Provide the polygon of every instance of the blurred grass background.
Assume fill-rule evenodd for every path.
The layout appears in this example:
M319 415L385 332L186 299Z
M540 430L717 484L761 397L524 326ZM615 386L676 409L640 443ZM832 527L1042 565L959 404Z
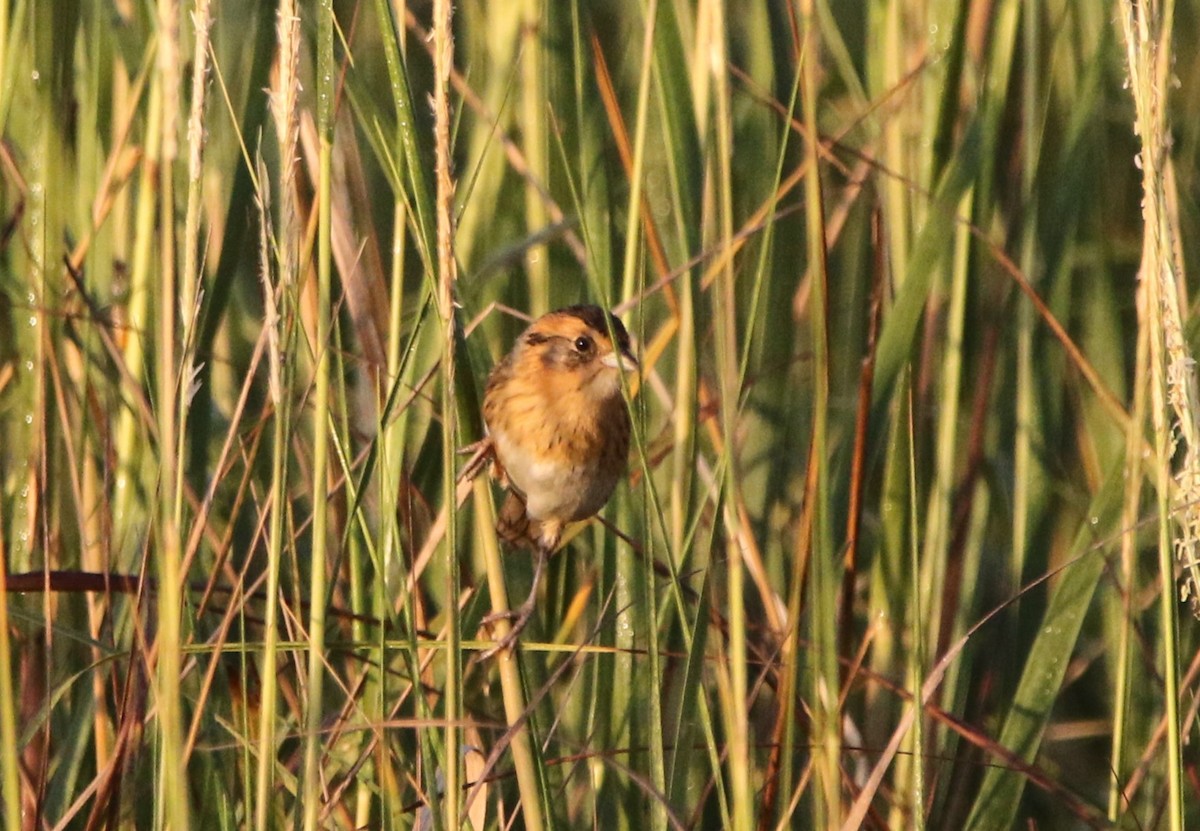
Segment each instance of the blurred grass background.
M0 0L0 562L0 802L5 830L49 828L1014 828L1179 828L1200 822L1194 617L1200 486L1192 347L1200 134L1200 7L1192 0L871 0L865 3L618 0L607 3L363 0L261 3L159 0ZM481 384L531 316L577 301L615 307L635 336L644 370L628 390L637 428L628 485L552 559L537 612L516 656L471 661L493 641L479 619L529 587L531 558L497 549L492 486L459 479L462 447L480 437Z

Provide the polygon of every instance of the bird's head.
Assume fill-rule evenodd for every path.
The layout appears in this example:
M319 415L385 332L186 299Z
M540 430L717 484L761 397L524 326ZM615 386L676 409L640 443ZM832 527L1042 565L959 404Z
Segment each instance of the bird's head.
M593 305L575 305L549 313L537 319L523 334L521 346L524 360L536 360L546 383L584 389L602 396L619 395L619 372L637 370L638 363L632 352L628 333L620 319ZM615 342L610 336L610 323Z

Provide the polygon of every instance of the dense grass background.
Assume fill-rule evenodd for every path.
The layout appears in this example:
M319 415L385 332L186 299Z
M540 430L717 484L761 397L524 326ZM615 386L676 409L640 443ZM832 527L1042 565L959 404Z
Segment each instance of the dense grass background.
M1192 349L1200 134L1200 6L1189 0L879 0L551 2L524 0L278 2L0 0L0 564L0 804L6 829L119 827L544 828L1177 828L1200 821L1196 752L1197 625L1186 604L1200 536L1200 474ZM628 486L552 560L537 614L515 656L472 661L499 633L479 630L480 617L528 589L530 557L500 551L491 526L496 493L485 480L458 482L462 447L479 437L481 383L531 315L581 300L616 307L636 337L644 371L628 388L637 430Z

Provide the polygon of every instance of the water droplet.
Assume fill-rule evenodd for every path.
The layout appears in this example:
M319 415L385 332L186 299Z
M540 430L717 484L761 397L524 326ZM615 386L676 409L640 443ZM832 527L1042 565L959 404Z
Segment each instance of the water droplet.
M37 319L36 316L30 316L29 323L30 327L36 327L37 323Z
M25 414L24 420L26 425L33 425L33 418L32 414Z
M40 79L40 74L38 70L34 69L31 74L31 78L33 82L37 83Z

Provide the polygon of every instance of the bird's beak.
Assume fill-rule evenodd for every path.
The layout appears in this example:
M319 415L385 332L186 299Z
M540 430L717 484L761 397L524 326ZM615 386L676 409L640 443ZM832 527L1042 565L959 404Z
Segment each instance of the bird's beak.
M601 359L601 363L606 366L615 369L622 369L626 371L637 371L639 368L639 363L628 350L621 350L620 352L614 351L606 355Z

